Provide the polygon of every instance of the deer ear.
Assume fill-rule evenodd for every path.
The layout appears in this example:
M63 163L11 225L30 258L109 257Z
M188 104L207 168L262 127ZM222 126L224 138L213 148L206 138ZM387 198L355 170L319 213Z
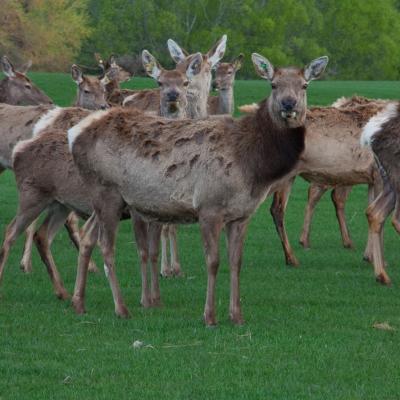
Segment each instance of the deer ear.
M79 67L75 64L73 64L71 68L71 72L72 78L76 83L78 85L82 83L83 81L83 73Z
M110 67L114 68L118 66L117 65L116 60L114 55L111 55L109 59L109 61Z
M158 80L162 70L161 66L156 59L151 53L146 50L143 50L142 54L142 58L143 66L147 74L151 77L156 80Z
M32 65L32 60L30 60L22 66L19 70L21 73L25 75L31 67Z
M244 59L244 55L241 53L232 63L236 72L237 71L242 67Z
M201 67L203 58L201 53L196 53L193 57L188 66L186 72L186 74L189 80L190 80L201 71Z
M263 78L263 79L272 80L274 75L274 68L272 64L264 57L256 53L253 53L251 57L257 73L259 73L257 74Z
M325 69L329 60L328 56L324 56L314 60L308 65L304 68L304 77L306 81L310 81L316 79L317 79L321 76Z
M181 48L174 40L170 39L168 39L167 43L170 54L172 58L177 64L185 60L187 56L188 55L186 51Z
M218 63L223 57L225 53L226 48L227 36L225 33L220 40L214 45L212 49L211 48L207 54L207 55L212 67Z
M4 56L1 58L1 62L0 62L4 73L7 77L12 78L16 76L15 71L13 66L9 60L6 56Z

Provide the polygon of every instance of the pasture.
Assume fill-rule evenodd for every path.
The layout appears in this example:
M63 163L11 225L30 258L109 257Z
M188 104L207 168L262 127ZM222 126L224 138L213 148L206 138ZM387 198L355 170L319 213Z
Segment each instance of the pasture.
M333 207L327 194L318 206L312 228L311 249L305 252L298 243L306 201L308 184L298 178L290 198L286 218L288 233L301 266L296 269L285 266L282 249L269 213L270 198L258 211L250 224L245 246L241 283L242 306L246 324L241 327L233 327L228 320L229 278L224 238L221 242L221 263L218 279L218 328L206 329L201 320L206 288L206 274L199 232L197 225L179 227L179 247L184 277L160 281L164 307L145 311L139 307L140 291L139 265L130 222L120 224L117 251L117 272L125 299L132 314L130 321L115 318L110 288L102 272L89 275L87 291L87 315L76 316L67 300L64 304L55 298L45 269L35 249L32 275L20 273L19 262L23 240L19 240L9 259L0 293L0 399L86 398L199 399L396 399L400 390L400 274L398 266L399 238L388 224L385 237L385 253L393 286L388 288L375 283L371 266L361 260L367 234L367 224L364 214L367 201L366 186L354 187L345 210L356 250L345 250L342 245ZM400 82L321 81L310 84L309 105L328 105L339 96L357 94L377 98L399 98ZM58 105L71 105L76 88L68 74L32 73L31 77ZM73 291L77 253L63 231L54 241L53 253L69 293ZM11 171L0 176L1 194L0 236L15 213L17 196ZM236 105L259 101L270 90L265 82L259 80L236 82ZM151 79L135 78L125 87L153 87ZM375 329L374 325L385 322L394 330ZM97 251L94 257L100 268L103 262ZM142 341L143 347L133 348L134 341Z

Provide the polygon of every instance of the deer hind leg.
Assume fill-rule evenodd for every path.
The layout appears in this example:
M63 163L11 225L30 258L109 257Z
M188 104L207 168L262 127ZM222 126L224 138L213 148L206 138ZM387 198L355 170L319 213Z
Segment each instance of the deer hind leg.
M71 212L66 220L64 224L70 238L70 239L78 251L79 251L80 236L79 219L79 218L76 213L72 212ZM89 266L88 270L90 271L88 272L98 272L98 269L96 265L93 260L90 260Z
M37 220L36 220L32 222L32 223L25 231L26 237L24 245L23 255L21 259L20 266L21 270L26 273L28 273L32 272L32 252L33 238L35 233Z
M381 234L383 229L384 223L386 219L393 209L395 205L395 194L389 184L385 184L384 189L374 202L368 206L366 213L369 225L369 234L371 238L374 269L376 279L383 284L390 285L391 281L386 272L385 267L383 253L383 244L381 238Z
M91 255L94 248L99 238L99 223L98 218L95 212L93 212L90 218L86 222L82 228L80 241L77 273L73 297L72 298L72 304L77 314L81 314L85 312L85 292L88 268Z
M163 277L168 277L172 276L173 272L170 264L168 260L168 252L167 248L168 240L168 233L170 228L170 224L165 224L162 226L161 237L161 272L160 272Z
M300 239L300 244L306 249L310 249L310 233L312 218L317 204L320 200L324 193L328 190L329 186L319 184L315 183L311 183L309 187L308 194L308 201L306 207L303 227Z
M241 311L240 300L240 274L242 259L243 246L248 220L237 221L227 224L226 229L228 240L228 255L229 259L231 280L230 281L230 304L229 308L230 318L232 322L239 325L244 323Z
M141 218L134 210L130 210L135 236L141 267L141 305L146 308L151 307L152 304L150 288L148 282L147 266L149 257L149 253L148 244L149 243L148 234L149 234L148 229L149 228L148 223Z
M284 223L284 217L287 204L291 189L293 184L294 178L285 184L282 190L275 192L272 204L270 210L277 231L281 241L285 256L285 260L287 265L298 266L299 263L291 247L286 231Z
M349 186L339 186L332 190L331 194L331 198L334 204L337 218L339 225L342 238L343 246L346 248L354 248L348 229L346 221L345 212L345 204L350 193L353 187Z
M123 318L127 318L130 316L127 308L124 302L116 274L115 255L115 243L117 230L121 217L124 205L123 200L119 194L108 188L101 192L101 201L97 205L95 200L94 205L95 211L98 217L100 231L99 238L99 242L104 261L104 270L109 282L111 289L114 302L116 315Z
M34 240L40 255L40 256L46 267L56 295L60 299L64 300L70 297L65 288L57 268L51 252L51 245L56 234L64 223L69 213L68 209L61 205L57 205L51 208L46 218L34 236Z
M215 296L215 291L216 279L219 266L219 239L223 225L223 217L219 214L212 214L208 212L200 216L199 220L203 243L208 275L206 300L204 312L204 321L207 326L212 326L216 325Z
M3 243L0 253L0 284L3 276L5 264L11 247L22 233L40 214L49 204L49 200L39 193L30 193L29 196L25 196L24 192L20 192L20 200L17 214L11 223L7 226Z
M148 246L149 258L151 265L151 305L154 307L161 306L161 301L160 290L158 276L158 261L159 255L160 241L162 226L161 224L154 222L150 222L148 230Z
M168 231L169 237L170 246L171 264L172 271L175 276L181 276L182 274L181 268L179 260L178 250L177 239L177 227L175 224L171 224Z

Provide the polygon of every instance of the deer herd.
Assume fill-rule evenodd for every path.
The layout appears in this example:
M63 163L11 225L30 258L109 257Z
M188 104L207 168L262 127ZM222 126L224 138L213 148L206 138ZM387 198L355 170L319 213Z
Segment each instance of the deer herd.
M72 303L76 313L85 313L85 290L88 270L98 270L90 255L97 244L103 256L105 274L109 281L117 316L129 316L116 276L115 247L117 227L121 219L131 219L140 260L142 285L141 303L144 308L161 305L158 259L161 247L161 276L181 275L177 237L178 224L199 223L206 261L208 278L204 318L206 325L216 325L215 288L219 262L219 240L222 229L226 231L230 278L229 316L234 324L242 324L239 277L246 229L250 218L267 196L273 196L271 213L283 247L287 265L299 265L285 231L284 216L293 181L298 174L310 183L308 203L300 242L306 248L310 246L310 225L315 206L325 191L330 190L345 247L352 247L344 212L345 203L353 184L368 184L368 241L363 258L373 263L376 279L384 284L390 284L383 255L383 224L392 210L394 227L400 234L400 169L398 165L400 150L400 107L398 102L360 98L341 98L329 107L307 107L307 85L322 75L328 62L328 57L320 57L301 68L276 68L263 56L253 52L251 57L257 74L271 84L271 94L260 103L240 108L246 115L238 119L232 117L234 110L234 79L245 57L241 54L231 62L223 62L227 38L225 34L207 53L189 54L170 38L167 43L169 52L176 65L174 70L166 70L148 50L142 50L143 71L158 83L159 89L135 90L121 89L119 84L131 78L131 74L122 68L114 57L107 60L95 55L102 72L98 77L86 76L78 65L72 65L71 74L77 86L76 102L70 107L58 107L25 75L29 65L17 71L5 55L0 61L5 77L0 83L0 170L13 169L20 198L16 215L6 229L0 255L0 282L12 246L23 231L27 233L21 267L26 272L31 271L31 251L34 242L49 274L56 296L64 300L69 297L51 252L51 244L63 224L78 251L77 274ZM44 211L47 215L37 229L36 221ZM211 85L219 91L217 96L210 96ZM80 229L79 218L86 220Z

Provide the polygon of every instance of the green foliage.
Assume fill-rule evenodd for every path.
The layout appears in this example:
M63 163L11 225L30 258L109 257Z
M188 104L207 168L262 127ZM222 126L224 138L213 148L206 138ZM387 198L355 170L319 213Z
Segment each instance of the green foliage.
M98 50L105 54L113 53L138 55L145 48L153 52L166 67L173 65L166 51L166 40L171 37L190 52L201 51L206 52L223 33L228 34L227 60L231 59L242 52L246 55L246 61L240 76L255 77L249 56L254 51L269 57L274 66L290 64L303 65L315 58L327 53L331 60L326 77L341 79L398 79L400 72L398 67L400 32L399 3L393 0L344 0L340 1L330 0L323 1L313 0L174 0L91 0L88 7L93 33L82 49L81 61L93 62L93 53Z

